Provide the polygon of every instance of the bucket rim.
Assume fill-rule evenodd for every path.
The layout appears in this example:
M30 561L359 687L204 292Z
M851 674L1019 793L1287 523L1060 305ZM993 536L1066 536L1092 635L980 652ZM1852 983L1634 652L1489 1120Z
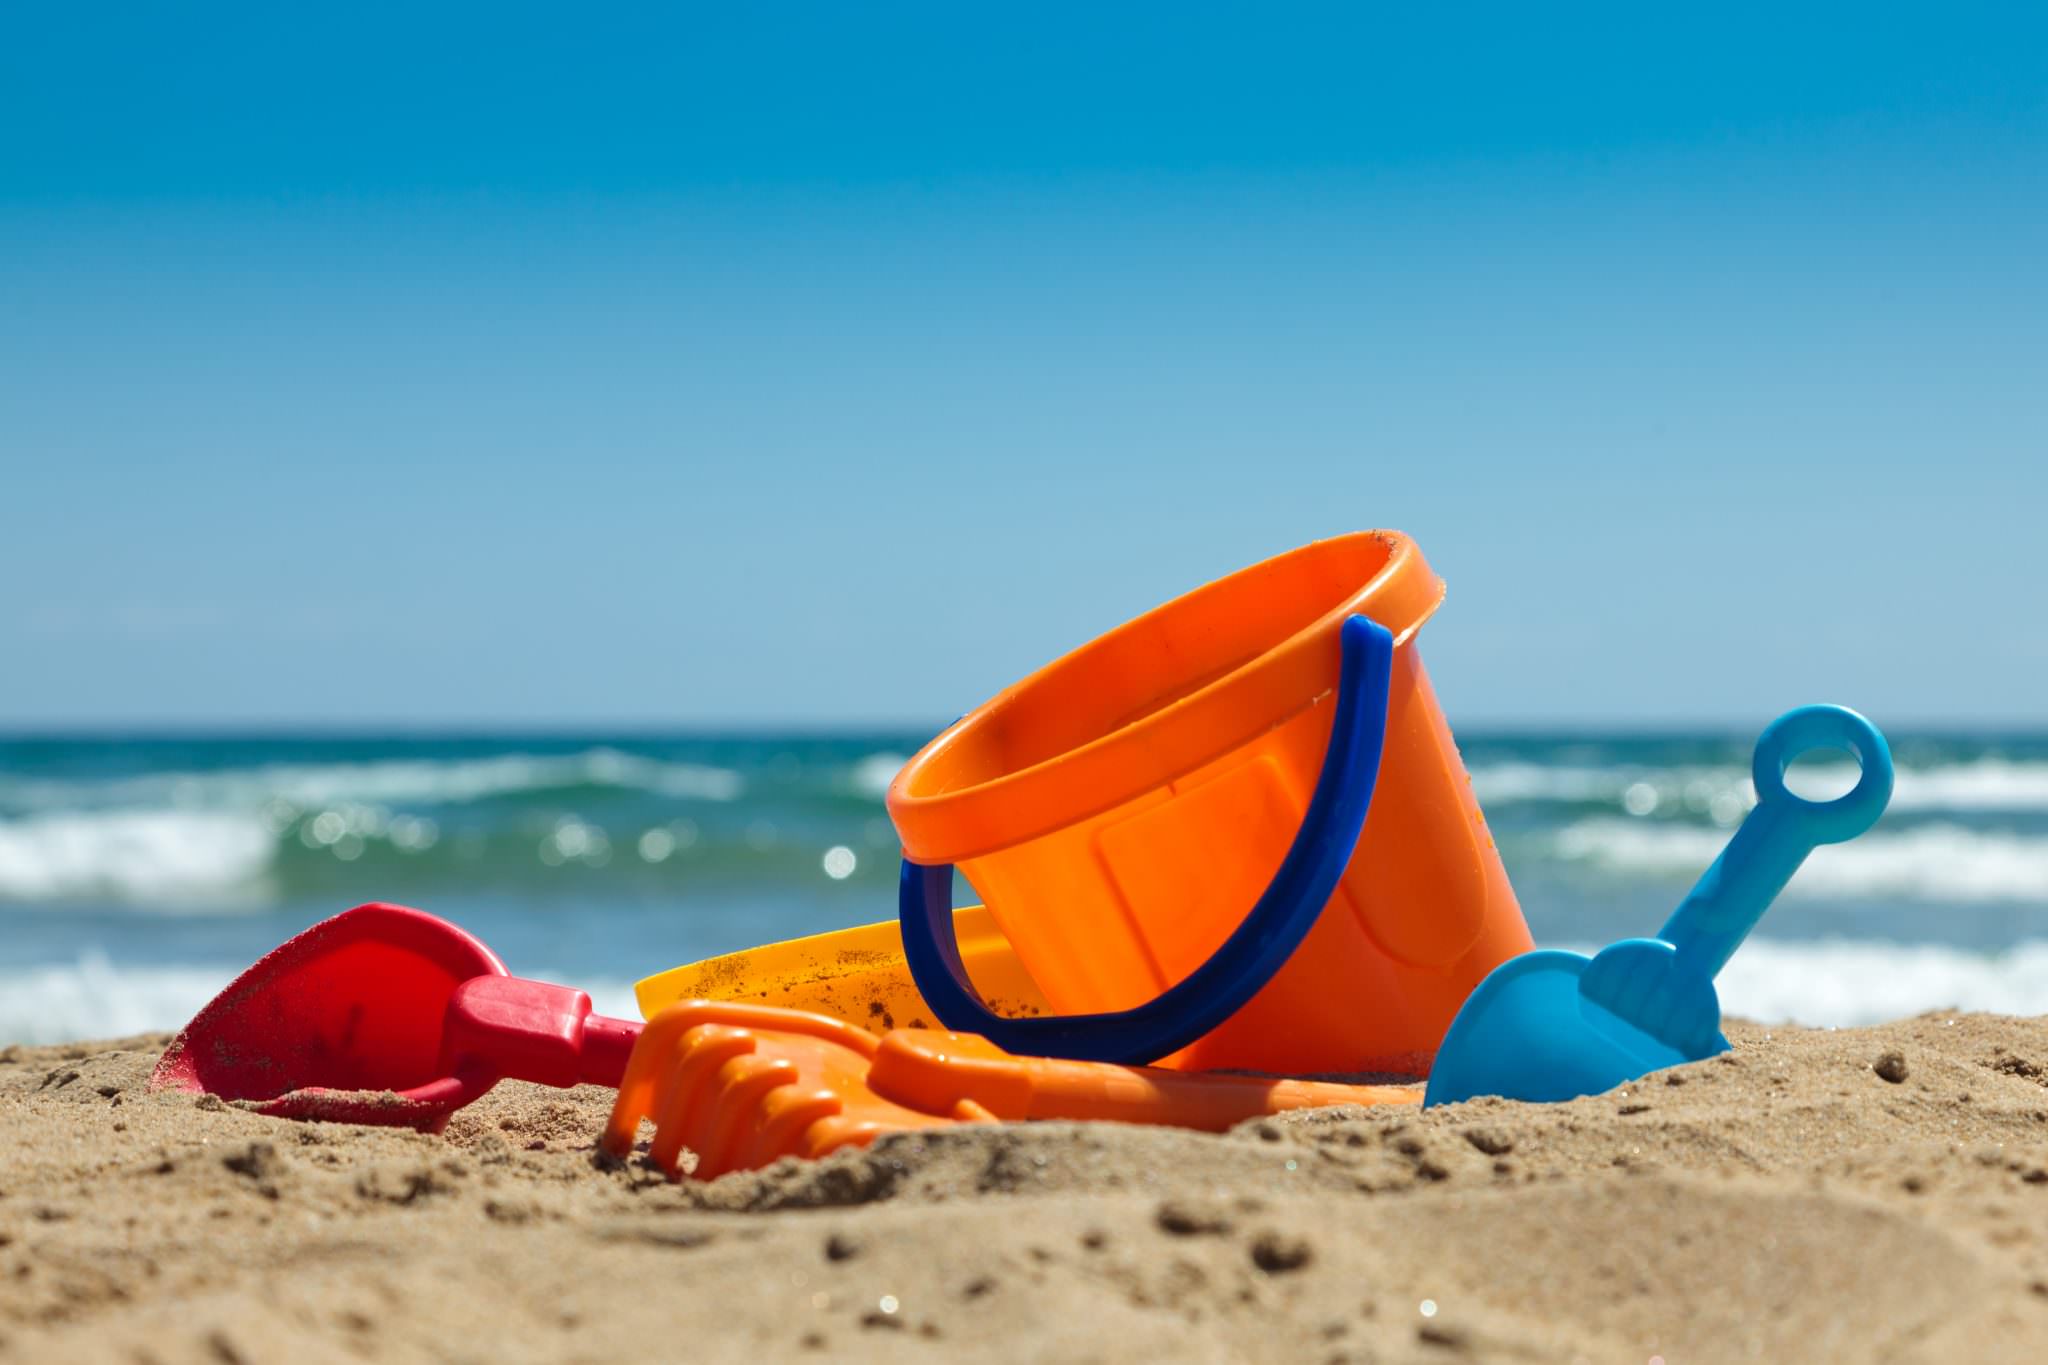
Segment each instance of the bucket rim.
M927 865L959 862L1000 852L1100 814L1186 775L1293 718L1335 689L1339 670L1338 632L1349 615L1364 614L1393 633L1398 651L1440 607L1446 589L1411 538L1395 530L1369 530L1309 542L1236 571L1155 607L1045 665L978 706L924 746L895 776L885 798L907 859ZM993 763L1005 724L1051 696L1090 682L1131 691L1130 676L1115 669L1115 660L1174 632L1196 649L1215 645L1214 632L1187 629L1188 622L1225 610L1239 617L1266 604L1257 595L1272 588L1304 595L1349 555L1379 555L1365 580L1283 636L1219 669L1183 658L1170 676L1145 688L1131 719L1010 767Z

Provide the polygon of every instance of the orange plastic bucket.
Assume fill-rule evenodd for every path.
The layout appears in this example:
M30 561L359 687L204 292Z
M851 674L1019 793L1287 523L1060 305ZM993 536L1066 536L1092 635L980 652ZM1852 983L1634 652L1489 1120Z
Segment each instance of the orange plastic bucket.
M1268 983L1228 1020L1161 1064L1189 1069L1245 1068L1292 1075L1388 1071L1422 1075L1460 1003L1494 966L1533 945L1414 642L1445 592L1411 539L1377 530L1313 543L1223 578L1127 623L1010 687L941 734L898 773L887 804L910 862L959 865L1053 1008L1072 1014L1127 1010L1157 996L1207 960L1266 886L1298 831L1330 737L1342 623L1360 613L1392 632L1394 647L1378 782L1356 850L1309 934Z

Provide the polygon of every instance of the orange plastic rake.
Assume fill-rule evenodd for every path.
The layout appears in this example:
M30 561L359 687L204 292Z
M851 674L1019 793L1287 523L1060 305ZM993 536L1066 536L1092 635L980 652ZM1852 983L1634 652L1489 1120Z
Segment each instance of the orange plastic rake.
M865 1145L883 1134L972 1122L1060 1119L1150 1123L1220 1132L1246 1119L1293 1109L1334 1105L1402 1105L1419 1103L1420 1089L1179 1072L1159 1068L1012 1056L978 1036L915 1028L896 1029L881 1037L828 1016L768 1006L695 1000L668 1007L648 1023L629 1060L603 1140L604 1150L618 1157L631 1151L642 1118L655 1121L651 1160L677 1178L686 1148L698 1158L689 1174L700 1180L766 1165L786 1155L815 1159L843 1146Z

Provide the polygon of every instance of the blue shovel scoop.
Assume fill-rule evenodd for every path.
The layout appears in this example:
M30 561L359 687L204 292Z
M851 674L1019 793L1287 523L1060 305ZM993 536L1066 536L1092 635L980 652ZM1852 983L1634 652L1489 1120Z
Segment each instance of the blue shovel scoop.
M1814 847L1853 839L1874 824L1893 793L1893 764L1883 735L1861 715L1840 706L1812 705L1789 711L1764 730L1753 755L1753 780L1759 802L1655 939L1627 939L1612 944L1592 958L1559 949L1529 952L1502 964L1484 979L1456 1015L1435 1058L1425 1096L1426 1107L1488 1094L1541 1103L1600 1093L1647 1073L1728 1050L1713 980ZM1820 803L1795 796L1785 786L1785 770L1796 757L1818 748L1853 751L1862 768L1853 791Z

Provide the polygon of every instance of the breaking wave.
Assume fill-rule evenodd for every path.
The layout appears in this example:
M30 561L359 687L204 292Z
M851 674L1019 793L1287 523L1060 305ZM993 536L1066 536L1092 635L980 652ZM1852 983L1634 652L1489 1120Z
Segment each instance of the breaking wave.
M1846 1026L1876 1023L1931 1010L1952 1009L2032 1016L2048 997L2048 943L2030 941L1998 954L1979 954L1944 946L1845 941L1792 942L1750 939L1715 980L1725 1012L1761 1021Z
M1936 901L2048 901L2048 838L1975 830L1951 823L1933 823L1895 832L1875 832L1850 843L1820 847L1810 855L1787 889L1787 895L1847 899L1879 895ZM1550 851L1561 860L1586 864L1623 875L1691 877L1704 870L1728 842L1727 830L1605 817L1579 821L1555 833Z
M265 880L278 850L276 833L262 816L241 813L144 810L45 814L15 821L0 821L0 900L35 902L97 897L132 904L175 906L203 900L222 909L257 903L265 898Z
M1716 979L1725 1012L1766 1023L1793 1022L1817 1026L1856 1026L1944 1008L2031 1016L2048 996L2048 942L2028 942L2002 953L1980 954L1942 946L1835 940L1796 942L1750 939ZM238 967L199 964L113 965L101 954L87 954L70 962L0 971L0 1041L40 1044L176 1029L232 979ZM608 979L572 982L591 993L598 1011L620 1017L639 1017L629 981ZM539 979L564 979L553 972L538 970Z
M1567 766L1524 761L1478 764L1471 771L1473 789L1484 808L1492 809L1520 803L1619 804L1631 800L1642 801L1644 810L1688 808L1705 812L1716 796L1730 792L1749 805L1755 800L1747 766L1711 765L1661 767ZM1897 767L1891 809L1906 812L2048 812L2048 763L1988 758L1926 767ZM1854 765L1817 763L1800 768L1814 786L1829 791L1845 790L1854 782Z
M279 801L306 808L353 803L463 804L497 797L598 788L637 790L672 798L730 802L741 796L746 783L739 772L715 766L659 760L604 747L563 755L507 754L469 759L424 760L388 759L357 763L273 764L208 771L163 772L102 781L0 778L0 805L19 810L167 805L185 809L252 808Z

